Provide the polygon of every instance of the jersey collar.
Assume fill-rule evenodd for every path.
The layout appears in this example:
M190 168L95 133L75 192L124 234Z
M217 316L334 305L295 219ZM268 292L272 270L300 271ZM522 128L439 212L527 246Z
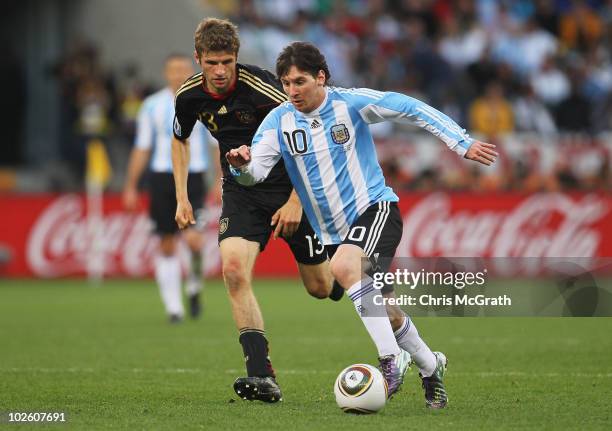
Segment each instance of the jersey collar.
M213 93L208 90L206 85L206 81L204 77L204 75L202 75L202 87L204 92L211 97L216 100L223 100L230 96L232 94L236 87L238 79L236 77L233 84L231 86L226 93L220 94Z

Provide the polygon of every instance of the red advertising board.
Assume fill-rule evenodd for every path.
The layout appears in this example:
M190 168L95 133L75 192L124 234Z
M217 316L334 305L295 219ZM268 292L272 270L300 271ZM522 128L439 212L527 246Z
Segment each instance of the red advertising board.
M400 205L404 222L404 233L397 255L409 257L447 256L510 257L577 257L612 256L612 242L605 240L612 237L612 197L600 194L560 194L556 193L525 195L491 194L434 194L401 194ZM102 219L88 219L86 197L76 194L56 195L0 195L0 234L0 276L19 277L29 276L50 278L85 275L91 255L92 244L97 244L103 259L105 276L137 277L149 274L157 244L145 212L127 213L122 210L119 195L107 195L104 199L104 215ZM296 266L286 245L282 240L271 241L256 265L256 276L285 276L297 275ZM207 211L205 258L205 271L210 277L221 273L216 236L219 207ZM183 262L188 262L186 250L182 249Z

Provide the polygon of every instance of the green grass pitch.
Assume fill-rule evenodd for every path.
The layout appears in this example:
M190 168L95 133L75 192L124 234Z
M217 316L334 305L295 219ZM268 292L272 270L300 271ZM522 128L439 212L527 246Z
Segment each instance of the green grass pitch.
M297 281L258 281L254 286L264 313L273 362L284 394L284 402L272 406L238 400L230 386L235 378L243 374L244 365L226 294L220 281L209 281L205 292L206 310L202 319L172 326L166 323L153 281L108 281L99 287L91 287L82 281L42 281L0 280L0 411L6 421L6 412L66 411L68 423L52 425L53 429L249 429L333 430L542 429L612 429L612 318L416 318L421 335L434 348L445 352L450 362L446 381L450 399L448 408L442 411L426 411L417 371L411 370L402 389L378 415L353 416L342 413L335 403L332 386L338 371L354 362L376 363L376 352L347 298L340 303L311 299ZM17 425L0 424L0 428L21 429ZM42 425L29 425L30 429L48 428Z

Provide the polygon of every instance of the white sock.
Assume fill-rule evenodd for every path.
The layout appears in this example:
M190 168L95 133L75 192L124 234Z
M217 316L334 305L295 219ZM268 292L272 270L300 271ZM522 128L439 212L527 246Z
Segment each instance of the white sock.
M372 279L370 277L356 283L347 290L347 294L354 304L355 308L377 348L379 357L386 356L391 354L396 355L400 353L400 349L393 334L384 303L376 304L374 301L374 296L379 295L382 297L380 290L374 288Z
M181 271L180 262L177 256L157 256L155 264L155 277L159 287L162 300L168 315L178 315L182 317L184 314L181 291Z
M400 328L394 333L396 339L399 346L410 354L416 364L419 368L421 374L425 377L431 376L435 370L437 364L435 356L425 342L420 337L415 325L408 316L405 316L404 322Z
M202 290L203 286L203 280L193 275L191 275L187 280L185 288L186 292L189 296L192 296L198 293Z

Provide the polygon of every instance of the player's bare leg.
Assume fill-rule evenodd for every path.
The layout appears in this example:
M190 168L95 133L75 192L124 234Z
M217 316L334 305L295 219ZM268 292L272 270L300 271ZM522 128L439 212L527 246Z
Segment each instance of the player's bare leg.
M252 274L254 265L259 252L259 243L236 237L231 237L221 241L220 246L223 276L230 300L234 320L240 333L239 340L244 353L248 377L238 378L234 383L234 389L238 396L246 400L258 400L266 402L277 402L282 400L282 394L275 380L275 375L268 354L268 343L265 337L263 320L259 306L252 289Z
M229 296L234 320L238 329L250 328L264 331L264 323L259 306L252 289L252 271L259 252L259 243L236 237L232 237L221 240L220 247L223 277Z
M344 288L332 277L329 265L329 261L325 261L315 265L309 265L298 263L298 268L304 285L308 293L312 296L319 299L329 298L334 301L338 301L344 296Z
M329 261L325 261L319 264L310 265L298 263L299 272L303 283L308 293L312 296L319 299L328 298L332 290L332 286L334 281L329 268Z
M172 234L165 234L160 237L159 250L159 254L156 259L155 266L155 277L158 284L162 300L171 323L181 322L184 314L181 293L181 272L180 263L176 251L176 235Z

